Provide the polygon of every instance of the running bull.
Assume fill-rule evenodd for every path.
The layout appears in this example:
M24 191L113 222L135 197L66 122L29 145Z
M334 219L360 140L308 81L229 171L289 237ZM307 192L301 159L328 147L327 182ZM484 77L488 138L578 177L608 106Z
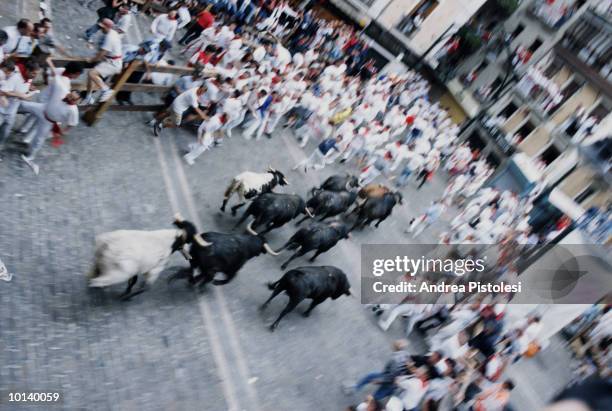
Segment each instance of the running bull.
M317 191L323 190L339 192L342 191L350 191L358 187L358 178L354 176L349 174L343 175L333 175L328 178L317 188L313 188L311 191L312 195L315 195Z
M391 214L393 209L397 204L402 205L403 203L403 198L400 192L389 192L378 198L369 198L360 206L354 211L357 215L357 218L350 231L351 231L358 227L362 228L374 221L377 220L375 227L378 227L380 223L386 219Z
M302 256L311 251L316 250L315 254L311 257L309 261L314 261L317 256L329 250L342 239L349 238L349 229L344 223L338 222L325 223L315 222L304 228L299 229L276 253L286 249L295 250L294 254L280 266L284 270L291 261L298 257Z
M244 222L249 216L253 216L254 220L247 226L247 230L252 234L257 235L255 231L260 226L265 227L261 234L266 233L285 224L301 214L305 214L306 218L313 217L304 200L298 195L292 194L270 193L263 193L252 201L240 220L236 223L235 228Z
M228 234L216 232L206 232L195 236L190 248L190 267L178 272L170 278L169 282L176 279L188 277L191 284L199 284L204 285L211 282L215 285L221 285L229 283L247 261L263 253L268 253L275 256L279 254L271 249L263 236L247 234ZM219 272L225 274L225 279L215 279L215 274ZM194 276L196 270L200 270L200 275Z
M231 208L232 215L235 215L237 210L245 204L245 200L251 199L263 193L271 192L277 185L283 186L289 184L283 173L270 167L265 173L258 173L246 171L234 177L225 192L223 202L220 210L224 212L227 204L234 193L237 193L240 202Z
M302 314L307 318L314 308L327 299L330 298L334 300L343 295L351 296L350 288L350 284L345 273L339 269L333 266L310 266L308 267L300 267L286 272L278 281L268 284L268 288L272 290L272 294L268 299L261 307L262 310L266 308L270 301L283 291L288 295L290 300L279 316L270 327L270 331L274 331L283 317L294 309L299 303L305 299L311 299L312 301L308 309Z
M355 201L357 197L357 192L355 191L350 192L346 191L334 192L335 191L320 190L312 197L306 203L307 208L316 216L320 217L319 221L341 214L347 211ZM298 225L308 218L306 217L297 222Z

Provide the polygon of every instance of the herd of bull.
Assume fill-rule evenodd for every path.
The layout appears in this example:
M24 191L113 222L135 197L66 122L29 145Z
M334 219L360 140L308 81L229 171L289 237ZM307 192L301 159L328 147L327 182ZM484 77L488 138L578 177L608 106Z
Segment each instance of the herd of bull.
M288 185L288 181L280 171L270 168L264 173L244 172L235 177L226 190L221 210L225 211L226 206L235 192L241 201L231 208L233 216L250 199L250 203L234 228L238 227L251 217L252 221L247 224L245 233L198 232L194 224L177 215L174 222L176 229L151 231L121 230L102 234L96 237L95 260L90 278L90 287L104 287L127 281L128 286L121 298L128 299L146 290L165 268L172 253L179 250L189 262L189 266L181 269L170 277L169 282L185 278L191 285L203 287L207 284L221 285L229 283L247 261L264 253L277 256L285 249L294 252L280 267L284 270L295 259L314 251L310 261L335 246L340 240L349 238L352 230L365 227L375 221L376 227L389 216L395 206L403 203L401 194L377 183L360 188L356 177L349 175L335 175L330 177L319 187L313 188L307 201L298 195L272 192L278 186ZM308 266L289 270L277 282L269 284L272 294L262 308L283 290L289 297L289 303L270 327L273 331L281 319L304 299L312 300L306 316L319 304L328 298L336 299L343 295L351 295L349 282L345 273L333 266ZM274 251L263 235L300 217L298 226L308 219L312 220L307 226L299 228L280 249ZM141 275L145 280L137 291L131 291ZM346 220L353 220L352 224L328 218L344 215ZM222 273L224 277L216 278L217 273Z

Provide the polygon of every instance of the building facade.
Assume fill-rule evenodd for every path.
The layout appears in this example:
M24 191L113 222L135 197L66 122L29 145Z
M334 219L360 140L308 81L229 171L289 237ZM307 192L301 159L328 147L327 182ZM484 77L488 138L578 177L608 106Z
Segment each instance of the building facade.
M446 36L456 31L467 22L487 0L329 0L330 3L364 28L365 33L378 42L395 56L402 55L402 60L408 64L412 64L438 43Z
M492 101L498 98L499 94L517 81L534 62L539 61L589 7L601 3L600 0L534 0L512 1L488 0L459 31L457 35L440 45L425 57L430 66L436 69L437 76L446 86L470 117L474 117ZM505 8L499 5L506 4Z
M521 192L538 186L543 194L539 215L534 216L536 225L546 225L562 214L578 219L589 207L607 208L612 202L611 182L612 136L612 9L608 1L581 4L580 14L568 19L569 25L563 27L563 33L537 59L535 54L530 62L511 74L516 80L484 107L471 123L463 129L461 137L498 167L491 184Z

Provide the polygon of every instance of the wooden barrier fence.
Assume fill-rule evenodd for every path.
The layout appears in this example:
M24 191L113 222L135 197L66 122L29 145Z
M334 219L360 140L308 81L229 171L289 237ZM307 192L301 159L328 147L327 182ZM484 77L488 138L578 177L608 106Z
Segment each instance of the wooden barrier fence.
M100 119L106 111L124 111L128 112L143 111L157 111L163 108L163 105L158 104L138 105L113 105L114 98L119 91L158 93L166 93L173 87L169 86L163 86L151 84L129 83L127 81L134 72L145 70L144 65L141 61L133 61L123 69L121 73L115 76L112 88L113 93L110 99L105 102L93 105L79 106L80 110L84 111L83 119L87 125L92 126ZM194 68L179 66L150 66L149 71L151 72L168 73L182 75L194 73ZM80 58L53 58L53 64L60 68L70 62L79 62L83 64L85 68L90 69L96 64ZM83 91L87 88L85 83L72 83L71 87L76 90Z

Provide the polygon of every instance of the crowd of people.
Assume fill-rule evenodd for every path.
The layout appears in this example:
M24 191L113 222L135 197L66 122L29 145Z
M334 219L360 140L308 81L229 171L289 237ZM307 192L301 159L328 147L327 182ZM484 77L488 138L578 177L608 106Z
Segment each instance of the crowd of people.
M429 100L429 84L419 73L409 70L404 73L379 73L366 40L352 27L338 21L328 21L283 1L219 0L215 2L167 1L167 12L155 15L142 44L131 44L129 33L137 9L127 0L106 0L97 13L98 19L82 36L97 48L86 74L87 86L84 98L71 89L71 81L83 75L83 65L74 62L56 69L50 56L65 52L55 38L49 18L34 24L26 19L0 31L0 149L13 131L21 134L29 149L21 158L38 175L36 156L51 135L55 144L61 144L61 136L79 123L78 104L89 105L115 99L121 104L133 104L130 92L111 90L113 78L134 61L142 61L145 70L132 73L128 83L148 82L170 87L163 99L164 107L147 123L158 138L176 127L192 127L198 131L184 158L189 165L241 127L243 139L273 138L280 126L292 130L302 148L315 141L314 151L293 168L300 171L319 170L334 162L359 169L359 185L385 180L399 189L413 181L417 190L427 183L441 166L452 176L443 196L408 224L407 231L414 237L438 220L449 207L458 205L462 210L439 240L444 244L505 244L507 254L498 274L507 276L512 269L516 252L512 245L530 245L543 241L531 232L529 218L536 192L520 197L515 193L482 186L493 171L489 164L467 145L456 142L459 129L441 104ZM484 411L503 410L515 383L502 377L505 367L520 357L534 355L545 343L539 340L540 318L534 314L518 324L505 324L505 301L489 301L470 304L404 304L392 307L373 307L386 331L398 316L409 316L408 334L415 329L428 336L432 351L425 355L409 355L405 340L395 343L392 358L382 371L369 374L346 389L356 393L372 382L379 386L356 410L441 410L443 403ZM173 48L194 72L180 77L153 71L152 67L177 64L170 54ZM18 113L26 115L20 127L15 127Z

